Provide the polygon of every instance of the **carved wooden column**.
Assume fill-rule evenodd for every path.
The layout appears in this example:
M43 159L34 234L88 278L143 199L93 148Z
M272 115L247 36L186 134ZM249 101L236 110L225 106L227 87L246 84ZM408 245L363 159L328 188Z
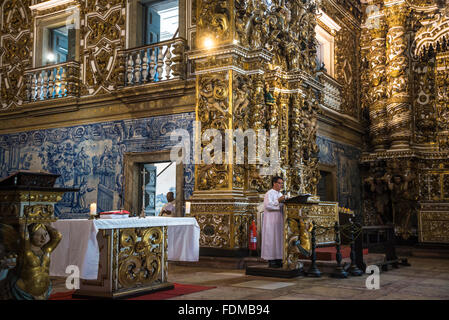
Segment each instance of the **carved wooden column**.
M371 141L375 152L385 151L388 141L388 126L386 106L386 93L387 89L386 82L386 27L384 17L368 17L368 19L377 19L376 23L370 24L371 27L369 31L371 43L369 52L367 57L369 65L370 85L368 91L371 102L369 106L369 116L371 121L369 131L370 131Z
M438 53L436 56L435 88L436 90L436 107L438 127L439 129L438 135L438 139L439 149L442 151L449 152L449 110L447 106L449 105L449 95L447 89L449 86L449 80L448 76L449 70L449 47L446 52Z
M258 79L249 75L254 67L261 71L263 62L269 61L270 55L263 49L249 51L249 40L238 21L247 19L247 3L236 3L232 0L198 0L197 5L197 50L190 53L190 59L195 61L196 87L197 93L196 118L202 125L196 136L197 142L203 140L197 150L202 154L209 154L214 161L207 163L206 159L199 159L198 154L195 166L195 189L192 197L191 216L196 217L201 229L200 243L201 254L216 255L243 255L247 253L248 243L248 229L254 215L256 203L251 203L245 192L248 187L248 174L244 164L236 163L234 137L225 134L227 130L233 132L238 129L245 131L253 121L258 122L264 119L262 114L258 114L255 120L250 113L253 88ZM219 136L208 136L209 129L218 129ZM264 111L256 100L256 113ZM211 148L212 142L222 140L214 145L219 148ZM225 146L229 146L229 154L225 154ZM263 95L263 91L258 90L259 94Z
M387 75L387 95L388 99L386 108L390 119L389 124L391 145L390 150L408 150L410 146L412 113L410 99L408 72L409 63L406 51L407 49L406 26L409 9L404 1L392 1L386 0L384 3L386 7L385 14L388 26L387 39L387 65L386 69Z

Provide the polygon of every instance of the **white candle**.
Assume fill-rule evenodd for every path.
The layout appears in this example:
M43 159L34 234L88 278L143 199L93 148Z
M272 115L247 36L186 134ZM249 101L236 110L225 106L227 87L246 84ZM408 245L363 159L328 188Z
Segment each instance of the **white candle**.
M90 206L90 215L96 215L97 213L97 204L95 203L91 203Z
M190 210L191 202L185 202L185 212L186 214L190 214Z

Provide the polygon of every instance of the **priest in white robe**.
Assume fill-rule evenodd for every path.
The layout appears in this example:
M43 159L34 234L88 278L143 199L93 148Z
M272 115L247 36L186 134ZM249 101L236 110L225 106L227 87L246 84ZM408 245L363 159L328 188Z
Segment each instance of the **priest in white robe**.
M264 211L262 231L262 236L261 257L265 260L269 260L269 267L276 268L282 267L283 251L283 215L281 211L281 202L283 202L285 198L280 191L283 186L283 179L280 177L274 177L272 180L272 188L265 194L264 201Z

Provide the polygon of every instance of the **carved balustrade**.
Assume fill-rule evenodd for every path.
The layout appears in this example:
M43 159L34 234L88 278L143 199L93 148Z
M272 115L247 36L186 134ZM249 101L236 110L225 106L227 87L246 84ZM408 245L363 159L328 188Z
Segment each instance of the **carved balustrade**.
M185 78L185 69L186 61L184 55L187 40L180 38L161 42L149 45L122 51L122 56L125 61L125 86L132 86L163 81Z
M27 83L26 97L28 102L34 102L44 100L48 100L72 96L76 98L79 94L79 81L80 67L78 62L73 61L54 65L25 70L25 75Z
M327 107L337 111L341 111L342 99L341 95L342 85L332 77L326 73L320 72L316 74L323 86L322 95L322 101L323 105Z

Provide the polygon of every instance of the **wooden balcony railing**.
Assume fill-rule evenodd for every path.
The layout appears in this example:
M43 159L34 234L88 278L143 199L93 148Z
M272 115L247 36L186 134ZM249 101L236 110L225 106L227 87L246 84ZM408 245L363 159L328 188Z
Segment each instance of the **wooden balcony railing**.
M172 40L157 43L149 45L130 49L122 51L122 55L125 62L125 69L124 86L133 86L169 80L176 79L185 79L186 63L184 52L186 47L186 40L181 38L177 38Z
M323 90L322 103L327 107L337 111L341 111L342 100L341 93L342 87L340 83L326 73L324 72L318 72L317 75L319 79L323 86Z
M77 97L79 93L79 84L80 70L79 63L74 61L54 65L25 70L25 74L27 83L27 89L26 93L28 102L32 102L46 100L54 99L73 96L73 97Z

